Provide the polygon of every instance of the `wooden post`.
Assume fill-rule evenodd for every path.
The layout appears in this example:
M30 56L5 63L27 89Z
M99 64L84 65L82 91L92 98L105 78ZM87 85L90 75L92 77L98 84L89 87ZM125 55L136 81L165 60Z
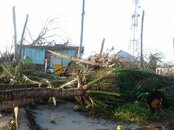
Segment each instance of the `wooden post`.
M14 33L14 56L17 57L17 36L16 23L16 19L15 6L12 7L13 15L13 19Z
M144 20L144 9L142 15L141 28L141 48L140 53L141 51L140 56L141 54L140 59L141 64L140 62L141 65L141 68L143 68L143 34Z
M80 40L80 44L78 54L78 58L81 58L82 48L83 39L83 35L84 21L85 7L85 0L83 0L82 5L82 11L81 24L81 29Z
M102 57L103 47L104 49L105 38L103 38L101 48L99 55L100 59Z
M173 57L174 55L174 36L173 38Z
M24 25L22 34L19 48L18 61L20 60L21 50L21 49L23 42L25 31L27 24L29 15L28 17L28 13L26 16L26 20Z

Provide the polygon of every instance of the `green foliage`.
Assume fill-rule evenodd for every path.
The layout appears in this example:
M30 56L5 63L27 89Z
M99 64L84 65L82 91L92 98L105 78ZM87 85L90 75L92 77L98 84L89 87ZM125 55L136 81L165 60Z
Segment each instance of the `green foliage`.
M157 90L162 88L165 86L169 86L170 84L170 82L169 82L163 77L150 72L138 70L136 69L118 69L120 70L116 70L115 73L116 74L115 79L116 84L118 85L120 89L120 94L123 96L121 97L125 99L128 101L135 101L140 93L152 92L153 90Z
M155 71L156 67L157 69L157 64L163 62L161 61L164 56L162 52L157 52L153 54L151 53L148 59L149 60L146 66L146 68L150 70Z
M14 84L25 83L28 82L26 83L30 82L33 83L33 81L32 81L26 76L25 75L25 71L26 71L31 68L31 64L32 62L30 58L26 56L27 57L25 57L22 59L16 64L14 64L10 62L8 62L1 64L2 72L0 76L1 81L5 83Z
M174 107L174 86L168 86L170 87L165 87L159 90L161 92L164 94L167 102L168 105L169 103L169 105Z
M167 108L166 108L162 110L163 109L156 111L156 112L151 114L149 120L152 121L156 121L160 122L173 120L174 118L173 108L174 109L173 107L169 107Z
M150 115L151 114L149 109L147 106L147 100L149 96L149 93L155 90L159 91L163 88L168 88L168 86L171 86L171 82L170 82L165 78L161 76L151 72L139 70L137 69L131 69L128 68L124 69L116 69L112 75L101 80L92 86L90 88L87 92L88 96L84 99L85 98L81 97L81 103L83 102L85 104L86 108L90 113L91 114L104 117L110 117L114 115L114 118L120 119L124 121L129 121L139 123L145 122L149 121ZM107 70L104 70L94 73L90 76L90 81L94 81L93 80L103 76L104 75L109 71ZM141 104L131 103L136 101L138 99L140 103L141 102ZM79 110L79 106L82 107L81 104L77 107ZM113 115L113 111L115 111L114 113ZM126 102L131 102L129 103Z
M21 67L22 66L23 68L27 68L25 69L29 68L32 63L32 59L28 56L23 56L25 57L21 59L19 63Z
M124 104L118 107L114 113L114 118L119 119L125 121L133 122L138 123L148 122L147 121L150 115L150 113L149 109L146 108L137 103L127 103L125 104Z
M53 74L46 74L43 72L38 72L37 71L33 72L33 73L29 75L29 78L33 80L39 80L39 81L43 79L54 80L58 80L58 76L56 76Z

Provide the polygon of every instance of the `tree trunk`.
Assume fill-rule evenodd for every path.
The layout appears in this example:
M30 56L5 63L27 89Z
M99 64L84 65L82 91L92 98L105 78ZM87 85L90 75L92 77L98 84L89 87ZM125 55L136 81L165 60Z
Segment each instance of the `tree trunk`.
M35 98L39 97L43 98L54 97L64 98L74 96L80 96L84 94L84 90L82 89L73 88L63 89L46 88L25 88L23 89L24 88L20 89L12 90L0 91L0 99L1 103L3 101L7 101L11 100L9 101L17 100L23 98Z
M21 89L24 88L22 89L27 88L39 88L37 87L45 88L49 86L46 84L40 84L42 85L36 84L17 84L13 85L9 84L0 84L0 91L13 90L17 89Z
M47 51L50 52L52 55L62 57L60 58L65 58L73 61L80 62L82 63L91 65L95 66L106 67L107 65L106 64L98 63L93 62L81 59L80 59L70 56L56 52L54 52L50 50Z
M62 89L44 88L24 88L20 89L12 90L0 91L0 101L1 105L0 106L0 110L1 110L14 107L17 106L25 105L31 103L35 100L39 99L43 99L51 97L63 98L77 96L81 96L86 92L82 89L72 88L66 89Z

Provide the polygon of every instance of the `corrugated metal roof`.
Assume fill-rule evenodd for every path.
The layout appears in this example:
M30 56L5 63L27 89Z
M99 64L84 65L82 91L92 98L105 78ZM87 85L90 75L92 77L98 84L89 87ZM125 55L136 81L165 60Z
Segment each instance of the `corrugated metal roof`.
M133 62L137 60L137 58L122 50L120 50L120 51L116 53L116 57L121 58L127 61Z

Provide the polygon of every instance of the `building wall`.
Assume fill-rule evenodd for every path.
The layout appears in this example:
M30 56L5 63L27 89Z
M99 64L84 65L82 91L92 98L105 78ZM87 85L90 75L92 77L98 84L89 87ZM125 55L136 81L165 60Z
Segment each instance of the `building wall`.
M66 67L70 61L71 60L60 58L61 57L51 55L50 58L50 68L53 68L55 64L60 64L64 67ZM61 50L63 51L58 51L56 52L62 53L69 56L76 57L77 53L77 51L75 50Z
M174 76L174 67L170 67L172 68L156 68L156 74L158 74L164 76Z
M21 51L21 58L25 57L23 56L28 56L32 59L32 63L35 64L43 65L44 64L45 54L45 49L43 48L22 48Z
M22 58L26 55L30 57L32 59L32 63L35 64L40 65L44 65L45 59L47 59L48 67L49 68L54 68L54 65L59 64L60 66L60 64L64 67L66 67L70 61L71 60L61 58L57 56L53 56L52 54L48 53L46 48L35 48L25 47L21 49L21 58ZM77 53L77 50L70 49L66 49L66 50L57 51L53 50L56 52L62 53L67 55L69 56L76 57Z

